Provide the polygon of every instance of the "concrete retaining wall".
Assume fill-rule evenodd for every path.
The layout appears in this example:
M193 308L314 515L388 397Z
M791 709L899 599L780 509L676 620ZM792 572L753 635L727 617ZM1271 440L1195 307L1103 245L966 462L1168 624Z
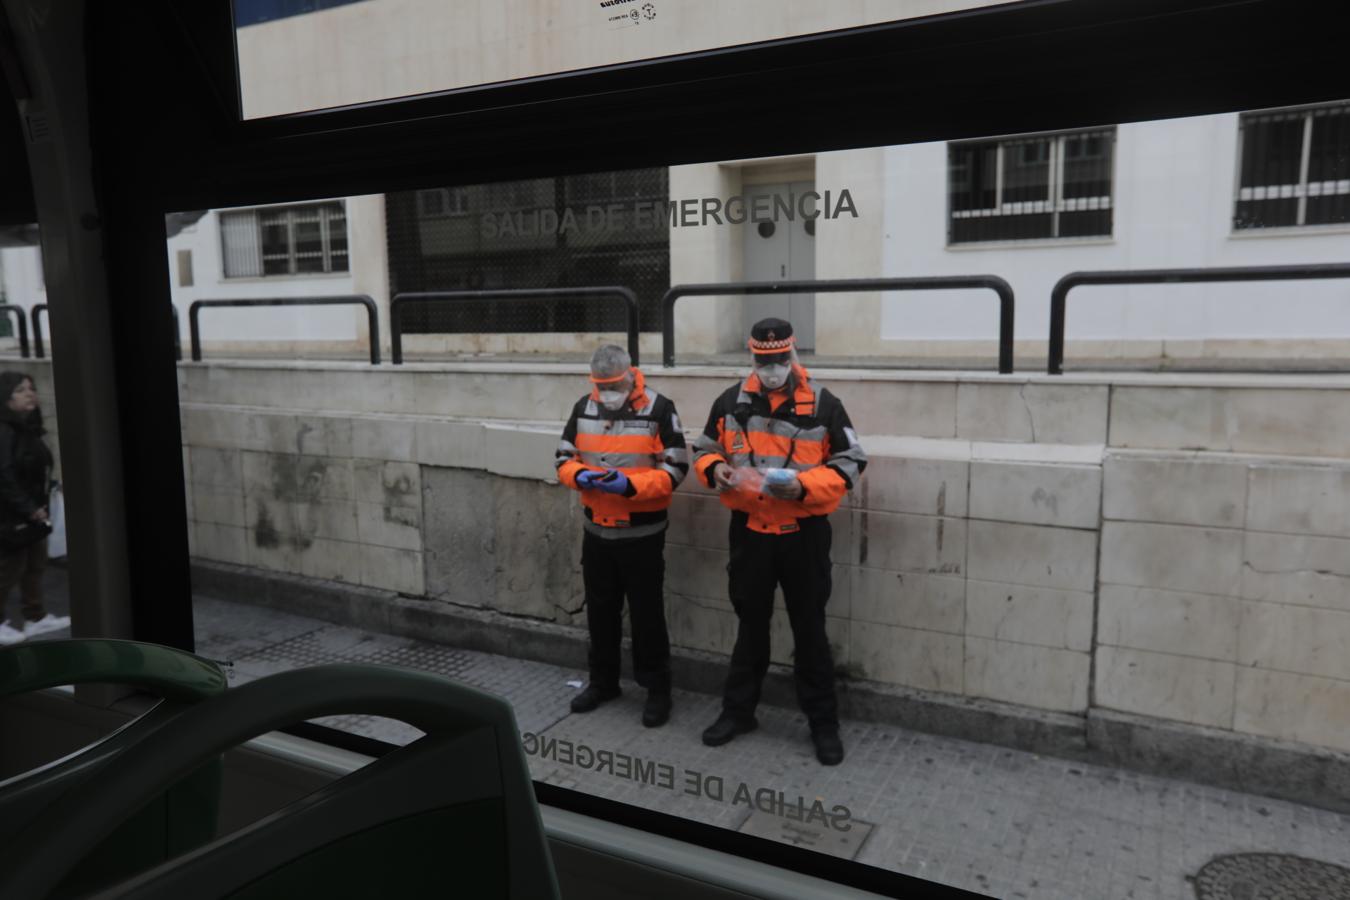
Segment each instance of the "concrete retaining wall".
M1081 716L1094 710L1346 751L1350 746L1350 392L1345 378L940 376L840 371L817 373L847 404L872 460L865 476L833 518L835 577L826 623L841 671L868 683ZM193 553L203 559L331 580L577 629L584 625L579 567L580 517L575 494L552 483L552 453L566 410L585 387L575 366L411 366L389 371L345 364L298 366L217 363L180 369ZM726 596L726 513L712 494L689 478L674 500L667 552L667 614L675 646L716 656L729 654L736 623ZM652 370L653 385L676 400L691 436L734 370ZM774 659L791 661L786 616L776 616Z

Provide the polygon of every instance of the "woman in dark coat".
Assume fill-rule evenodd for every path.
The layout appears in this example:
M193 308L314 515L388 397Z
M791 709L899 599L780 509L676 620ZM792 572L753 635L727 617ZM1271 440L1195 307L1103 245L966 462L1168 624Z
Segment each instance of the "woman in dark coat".
M41 437L45 431L32 377L19 372L7 371L0 374L0 397L7 400L0 408L0 527L6 534L0 541L0 645L16 643L34 635L66 628L70 623L69 617L52 615L45 610L42 594L43 574L47 561L47 537L22 545L14 536L26 525L49 524L48 504L53 456ZM23 621L17 629L3 619L10 592L16 584L20 589Z

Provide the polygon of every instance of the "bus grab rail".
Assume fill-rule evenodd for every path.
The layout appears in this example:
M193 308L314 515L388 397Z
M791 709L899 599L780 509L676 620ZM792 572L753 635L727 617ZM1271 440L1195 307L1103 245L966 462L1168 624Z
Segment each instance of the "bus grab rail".
M987 288L996 292L1000 305L998 370L1002 375L1013 372L1013 335L1015 304L1013 289L1006 280L994 275L973 275L969 276L937 276L894 278L846 279L696 284L675 285L667 291L662 300L663 338L663 365L668 368L675 365L674 305L678 299L685 296L786 294L793 293L820 293L979 288Z
M200 310L205 307L219 308L279 306L316 306L359 305L365 307L368 316L370 361L373 366L380 363L380 336L377 306L370 296L362 294L288 298L241 298L196 300L189 306L189 325L192 361L202 361L199 320Z
M610 296L623 300L625 305L628 351L634 366L639 365L639 305L635 294L630 288L619 286L598 286L528 289L491 289L452 291L412 292L399 293L392 299L390 307L391 362L396 365L403 364L402 345L402 310L408 303L504 299L547 300L567 297Z
M1072 272L1062 277L1053 288L1051 298L1049 345L1047 374L1063 375L1067 295L1072 288L1084 285L1154 284L1161 283L1202 283L1232 281L1305 280L1333 278L1350 278L1350 263L1268 266L1151 269L1147 270L1100 270Z

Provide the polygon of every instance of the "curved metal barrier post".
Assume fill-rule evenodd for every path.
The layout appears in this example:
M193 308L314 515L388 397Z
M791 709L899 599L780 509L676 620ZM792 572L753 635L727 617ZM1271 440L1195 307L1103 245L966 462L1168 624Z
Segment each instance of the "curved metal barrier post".
M628 350L634 366L639 365L639 308L637 298L631 289L620 286L598 286L530 289L505 289L400 293L392 299L390 308L391 360L394 365L402 364L402 310L406 304L414 302L432 302L505 299L546 300L570 297L611 296L623 300L626 309Z
M47 312L48 304L35 304L30 311L33 340L33 354L35 358L45 358L44 339L41 322L41 314Z
M192 361L202 361L199 319L200 309L206 307L252 307L361 305L367 309L369 328L369 348L371 364L380 364L380 337L377 306L369 295L336 295L317 297L214 299L194 301L189 308L189 321Z
M26 311L23 307L16 304L0 303L0 313L13 313L16 324L16 330L20 345L20 354L22 358L29 358L30 356L27 321Z
M1305 280L1350 277L1350 263L1300 265L1170 269L1078 271L1067 274L1056 283L1051 296L1049 347L1047 373L1061 376L1064 354L1066 306L1068 291L1080 285L1108 285L1286 280Z
M663 336L663 366L675 366L674 304L680 297L689 296L859 292L897 290L915 290L989 288L997 294L1000 305L998 371L1004 375L1013 371L1013 334L1015 305L1013 288L1003 279L995 275L939 276L902 278L854 279L675 285L665 295L662 302Z

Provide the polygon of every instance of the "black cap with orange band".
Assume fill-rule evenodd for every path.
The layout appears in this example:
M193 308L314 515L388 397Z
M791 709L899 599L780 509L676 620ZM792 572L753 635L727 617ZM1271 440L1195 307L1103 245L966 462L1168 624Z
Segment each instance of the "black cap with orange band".
M752 325L748 347L755 356L755 365L773 364L779 362L774 357L782 356L785 362L789 357L795 342L791 323L778 318L766 318Z

